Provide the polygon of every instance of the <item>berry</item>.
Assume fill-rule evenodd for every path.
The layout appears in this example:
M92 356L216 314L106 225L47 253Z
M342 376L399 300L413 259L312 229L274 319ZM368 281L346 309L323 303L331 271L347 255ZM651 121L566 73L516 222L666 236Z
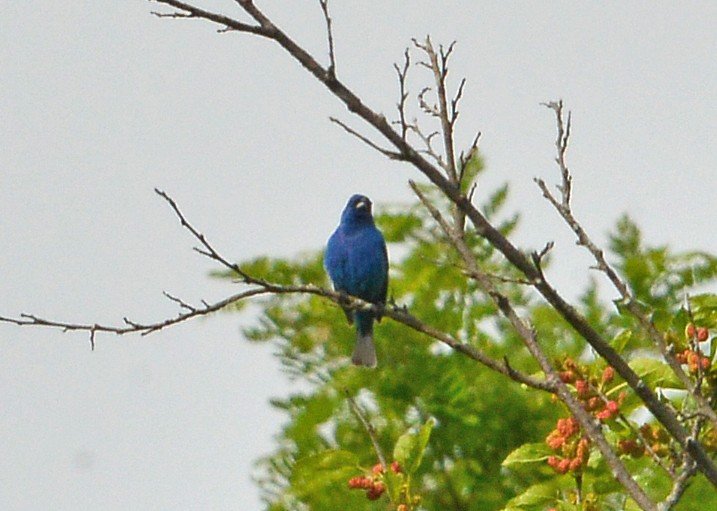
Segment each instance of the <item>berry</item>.
M583 462L584 461L580 458L577 457L570 460L569 469L570 471L575 472L579 470L582 466Z
M629 455L634 458L638 458L644 455L644 449L637 441L630 439L618 441L618 449L621 454Z
M571 460L566 458L560 461L558 465L557 470L560 474L564 474L567 473L570 468L571 464Z
M602 421L608 420L616 416L619 412L619 404L615 401L611 400L606 403L605 408L596 414L596 418Z
M379 464L374 465L372 469L372 473L375 475L380 475L384 473L384 469L383 465L379 463Z
M709 337L709 331L705 328L699 328L697 331L697 340L700 342L706 342Z
M367 477L354 477L349 480L348 483L350 489L369 489L373 487L374 483L372 479Z
M571 370L566 370L568 371L563 371L559 373L559 378L565 383L574 383L576 380L576 376L575 372Z
M580 427L578 422L575 418L571 416L572 417L558 419L556 429L559 433L561 435L566 438L571 436L575 433L579 431Z
M399 462L397 461L393 461L390 467L393 472L397 474L401 473L402 472L402 468Z
M602 382L604 383L608 383L612 381L614 377L614 369L610 366L609 366L604 369L602 376Z
M576 457L581 459L582 462L587 462L589 455L589 442L587 438L582 438L578 443L576 451Z
M554 431L546 437L546 442L551 448L556 450L562 447L565 443L566 438L558 434L554 434L557 432Z
M696 329L694 323L690 323L686 326L685 331L685 336L688 338L693 338L695 334Z
M383 494L385 490L385 485L381 482L375 482L372 487L368 489L367 494L367 498L370 500L377 500Z
M593 411L598 409L602 407L602 401L599 397L595 396L591 398L590 398L585 405L586 410L589 411Z
M590 388L587 380L576 380L575 384L576 390L579 397L584 398L588 396L590 392Z

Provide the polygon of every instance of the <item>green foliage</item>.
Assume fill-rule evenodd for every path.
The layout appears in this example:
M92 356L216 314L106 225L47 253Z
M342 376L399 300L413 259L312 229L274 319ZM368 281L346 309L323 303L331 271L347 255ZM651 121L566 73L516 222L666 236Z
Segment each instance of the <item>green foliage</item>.
M355 454L347 451L331 449L319 452L316 454L305 457L297 461L293 469L290 480L295 495L300 499L330 489L338 490L345 486L346 482L356 471L358 467L358 460Z
M303 382L303 392L272 402L288 416L274 452L259 462L257 474L269 510L373 510L386 508L347 486L352 477L373 477L387 485L384 497L394 504L407 502L408 508L429 510L593 510L636 509L615 480L599 452L592 448L578 471L583 504L577 505L577 472L557 473L546 462L557 453L545 441L566 410L549 395L521 386L401 324L385 319L375 329L380 367L374 370L353 367L347 362L356 336L339 307L315 296L279 295L263 299L260 318L243 333L254 342L272 342L287 373ZM540 372L514 331L466 274L455 249L419 204L398 209L384 209L376 217L392 252L389 298L425 322L497 359L509 358L511 366L531 374ZM673 253L666 247L646 247L638 227L624 216L609 239L613 259L638 300L678 353L690 345L683 332L691 320L706 328L717 326L717 296L705 293L691 298L689 311L684 305L685 290L711 282L717 275L717 258L699 252ZM605 433L613 444L637 439L641 403L621 380L604 377L605 363L595 359L578 336L552 308L534 298L517 280L521 276L504 262L484 240L469 231L464 237L485 272L501 276L500 288L534 325L543 347L561 368L588 382L608 400L619 402L621 416L605 419ZM652 388L682 390L682 386L624 304L605 301L594 281L579 299L579 310ZM291 260L260 258L241 265L248 272L275 283L329 285L322 267L322 253L313 253ZM655 499L664 498L670 488L670 477L649 456L622 454L633 474ZM508 191L504 186L488 197L481 210L507 235L516 228L517 216L500 216ZM350 396L375 429L375 438L388 462L398 461L404 471L371 475L371 467L379 462L370 437L346 397ZM467 183L483 169L479 156L472 156L464 166ZM421 185L425 194L446 212L451 208L431 186ZM673 405L690 411L684 392L673 399ZM702 385L713 386L711 368L704 372ZM649 431L661 442L659 428L648 422ZM717 507L713 493L701 503ZM684 500L678 510L698 509ZM218 278L237 277L223 272ZM699 478L693 487L704 487Z
M420 429L418 432L414 433L409 431L401 436L396 443L393 453L394 460L399 462L406 474L411 475L416 472L420 465L427 446L434 423L433 419L429 419Z

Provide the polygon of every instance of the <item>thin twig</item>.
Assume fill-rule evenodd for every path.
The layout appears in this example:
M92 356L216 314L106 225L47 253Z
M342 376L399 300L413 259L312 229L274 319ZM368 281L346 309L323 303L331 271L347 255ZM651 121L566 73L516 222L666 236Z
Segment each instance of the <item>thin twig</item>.
M376 432L373 426L367 418L353 397L352 397L347 389L345 389L345 393L347 400L349 403L352 411L362 424L368 435L372 443L375 452L379 461L383 467L387 467L386 460L379 443Z
M445 51L441 44L438 54L434 49L430 37L426 37L424 44L413 41L416 46L425 52L429 60L427 67L431 69L436 86L438 105L429 109L429 113L439 118L441 123L446 160L447 164L446 169L450 182L458 183L453 136L453 127L458 115L456 108L462 94L465 81L461 81L457 94L450 105L454 108L449 111L446 86L448 71L448 61L456 43L454 40ZM423 97L418 98L423 103ZM426 103L425 108L429 108Z
M223 31L234 31L250 33L265 37L271 37L270 32L260 26L251 25L223 15L205 10L184 2L177 0L147 0L168 5L179 10L181 12L169 13L163 13L152 11L152 14L160 18L192 18L208 20L223 26Z
M405 110L406 106L406 101L409 95L407 91L407 86L406 82L407 78L408 70L410 66L410 54L407 47L404 52L404 62L402 67L399 67L398 64L394 63L394 68L396 71L399 82L399 102L397 103L397 107L399 114L399 118L398 122L401 128L401 135L404 141L406 141L408 126L406 120L406 114Z
M329 117L330 121L338 125L348 133L357 138L370 147L391 159L396 160L402 160L403 156L399 153L381 147L363 135L359 133L335 117Z
M336 64L332 26L332 21L328 9L328 0L319 0L322 11L325 19L328 43L329 59L330 63L327 71L329 80L336 80Z

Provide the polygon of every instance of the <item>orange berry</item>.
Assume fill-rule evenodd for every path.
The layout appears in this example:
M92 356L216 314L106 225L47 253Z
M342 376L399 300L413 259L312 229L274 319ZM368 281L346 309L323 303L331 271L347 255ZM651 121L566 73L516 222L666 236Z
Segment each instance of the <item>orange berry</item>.
M619 412L619 406L617 402L612 400L607 402L604 409L599 412L595 415L599 420L604 421L608 420L616 416Z
M562 447L565 443L565 438L559 434L555 435L555 431L549 435L546 439L546 443L553 449L558 449Z
M588 396L590 392L590 388L587 380L576 380L575 385L577 393L578 396L583 398Z
M573 472L577 471L582 467L583 461L581 458L577 457L571 460L569 466L569 470Z
M705 328L699 328L697 331L697 340L700 342L706 342L709 337L709 331Z
M349 488L354 489L370 489L374 484L372 479L365 477L353 477L348 482Z
M571 462L571 460L566 458L567 459L562 459L559 463L556 469L558 473L563 474L567 473L570 468Z
M694 323L690 323L686 326L685 331L685 336L688 338L693 338L695 334L696 329Z
M576 457L581 459L583 462L587 462L589 455L589 442L586 438L582 438L579 442L576 451Z
M402 468L399 462L397 461L393 461L390 467L393 472L397 474L402 472Z
M604 383L608 383L612 381L614 377L614 369L610 366L609 366L604 369L602 376L602 382Z
M591 398L590 398L586 404L585 408L589 411L593 411L600 408L602 405L602 401L599 397L595 396Z
M566 370L568 371L563 371L559 373L559 378L565 383L574 383L576 379L576 375L574 371L570 370Z

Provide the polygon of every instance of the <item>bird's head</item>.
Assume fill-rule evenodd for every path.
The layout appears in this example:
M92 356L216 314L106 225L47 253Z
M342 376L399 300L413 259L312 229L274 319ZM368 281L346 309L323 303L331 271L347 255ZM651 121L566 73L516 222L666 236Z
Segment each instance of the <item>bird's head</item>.
M356 193L355 195L351 196L342 214L342 223L360 223L368 221L372 222L372 203L368 197Z

